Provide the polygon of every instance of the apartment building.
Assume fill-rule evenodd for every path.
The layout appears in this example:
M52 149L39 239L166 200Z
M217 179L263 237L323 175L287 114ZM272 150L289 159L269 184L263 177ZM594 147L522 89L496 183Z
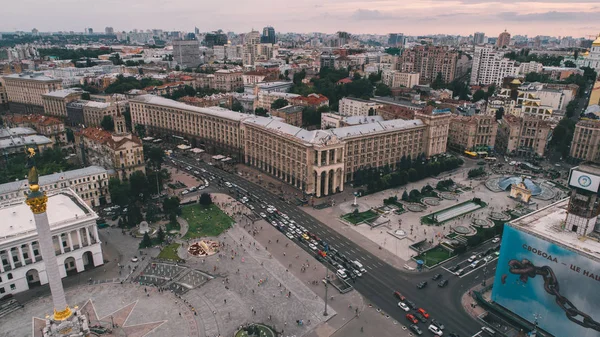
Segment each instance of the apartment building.
M44 114L53 116L62 117L67 117L66 105L71 102L81 99L83 93L83 89L73 88L68 88L70 89L65 89L53 91L42 95L42 99L44 110Z
M120 179L126 179L133 173L137 171L145 172L145 164L142 143L139 138L126 131L125 124L125 118L121 115L114 116L115 130L113 134L107 131L97 128L85 128L75 134L75 138L79 159L86 165L95 165L114 170Z
M416 114L421 119L380 121L334 129L308 131L284 122L279 118L271 118L248 115L219 108L199 108L156 96L144 95L131 99L132 123L146 125L150 133L180 135L192 140L212 153L222 153L256 167L308 193L320 197L343 190L343 183L353 179L354 172L360 168L372 167L395 166L403 155L415 156L424 152L428 155L432 155L445 152L448 129L449 114Z
M600 120L582 119L576 125L570 150L570 157L583 161L590 161L596 163L600 163Z
M450 121L448 139L448 148L461 152L466 151L488 151L494 149L497 133L498 125L494 115L485 115L465 116L453 115Z
M494 84L498 87L501 87L504 77L517 76L519 72L519 67L516 61L508 59L504 57L505 51L496 49L495 47L489 46L475 46L473 58L473 63L470 82L473 85L487 85Z
M8 99L6 91L6 86L2 77L0 77L0 111L4 110L8 108Z
M43 95L53 91L62 89L62 80L53 78L46 76L41 73L22 73L7 75L3 77L6 87L6 91L11 112L23 114L33 113L42 114L44 113Z
M440 72L445 83L449 83L453 81L455 77L456 64L458 56L458 52L450 49L446 46L418 46L405 50L399 60L398 70L405 73L419 73L419 84L429 84L433 82Z
M285 123L290 125L299 127L302 126L303 106L295 105L289 105L279 109L271 109L269 113L272 116L281 118Z
M231 92L244 87L243 73L241 70L231 69L220 69L214 73L214 88L220 90Z
M384 70L382 73L382 82L388 86L392 88L401 87L411 88L414 86L419 84L420 74L418 73L410 73L402 72L395 70Z
M68 189L49 195L47 202L47 213L52 239L61 277L65 277L85 271L103 264L102 248L96 223L97 215L78 195ZM48 279L38 240L38 235L34 221L34 215L21 197L0 205L0 218L12 220L0 222L0 255L0 297L21 292L48 283Z
M197 97L185 96L179 99L178 101L191 105L199 107L211 107L211 106L231 108L233 100L233 93L220 93L201 97Z
M30 127L36 130L38 134L40 134L50 139L54 144L66 144L67 142L66 131L64 122L54 117L51 117L39 115L18 115L8 115L4 117L4 120L7 125L11 127Z
M262 91L258 91L258 94L254 97L256 97L256 101L254 105L255 109L260 108L270 111L271 109L271 104L275 102L278 99L284 99L289 102L300 97L300 95L289 93L275 91L271 92Z
M526 75L533 72L536 73L541 73L543 69L543 64L538 62L532 61L530 62L524 62L519 65L519 74L522 75Z
M548 139L551 134L551 124L536 117L528 116L518 117L505 114L498 127L496 143L496 150L507 155L512 155L524 157L543 157Z
M110 194L108 190L108 182L110 178L109 171L102 167L96 166L90 166L84 168L41 176L39 178L40 190L49 194L54 193L66 188L70 188L88 205L93 207L105 204L110 203ZM0 184L0 203L9 200L22 197L24 192L28 192L28 179Z
M174 40L173 43L173 59L183 68L195 68L201 64L202 60L200 55L199 42L198 40Z
M518 87L517 105L523 104L526 100L531 98L539 100L540 105L547 106L554 110L559 110L564 111L569 102L576 98L577 93L579 89L579 86L574 84L550 84L535 82L527 82Z
M106 102L86 101L83 107L83 115L84 125L87 127L97 127L101 126L101 123L105 116L109 116L113 118L119 114L123 114L127 108L127 101L115 102Z
M343 97L339 102L339 113L344 116L364 116L375 115L380 104L376 102L357 98L347 97Z

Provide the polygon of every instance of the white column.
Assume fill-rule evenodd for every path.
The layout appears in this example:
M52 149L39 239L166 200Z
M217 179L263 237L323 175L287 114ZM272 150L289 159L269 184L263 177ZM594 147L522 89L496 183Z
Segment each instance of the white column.
M62 240L62 236L60 234L58 235L57 236L58 240L61 253L62 254L64 254L64 249Z
M324 190L324 194L326 197L329 193L329 186L330 182L329 181L329 171L326 171L325 174L325 180L324 184L325 184Z
M80 233L80 231L78 228L76 231L77 235L79 248L82 248L83 245Z
M29 250L31 257L33 263L37 262L36 261L35 255L33 249L33 244L30 242L28 245Z
M98 232L97 226L95 225L93 225L94 234L96 239L96 242L100 242Z
M72 252L73 250L73 239L71 239L71 232L67 232L67 239L69 243L69 249L70 247Z
M11 266L11 270L14 270L15 268L12 252L12 249L8 249L8 252L9 262Z
M337 170L335 170L333 176L332 189L332 193L335 194L336 192L336 188L338 183L337 174Z
M48 219L46 212L41 213L33 213L38 234L38 240L42 257L44 261L47 275L52 297L54 309L58 311L64 311L67 307L66 297L65 296L59 271L59 268L55 253L54 247L50 230Z
M5 272L2 261L1 260L1 256L2 258L1 254L1 250L0 252L0 273L4 273Z
M315 195L316 197L320 197L321 195L321 173L319 172L317 172L316 184L316 188Z
M26 262L25 264L25 259L23 253L21 245L20 245L16 248L18 248L19 255L22 267L23 266L25 266Z
M89 231L87 227L85 227L86 236L87 240L87 245L89 246L91 243Z

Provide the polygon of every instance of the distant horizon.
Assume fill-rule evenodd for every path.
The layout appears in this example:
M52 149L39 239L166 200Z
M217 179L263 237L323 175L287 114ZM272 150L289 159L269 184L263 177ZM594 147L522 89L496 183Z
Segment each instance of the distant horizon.
M561 0L352 0L314 0L292 1L259 0L251 1L231 0L225 5L216 2L200 3L187 0L173 0L167 4L157 0L133 0L124 3L117 0L106 0L102 2L87 0L56 0L51 2L38 0L25 0L4 4L0 22L0 32L29 31L34 28L42 32L74 31L81 32L87 27L92 27L98 33L108 26L118 31L131 31L137 27L160 26L166 31L192 31L196 26L203 32L220 29L224 31L247 32L267 26L273 26L277 32L294 32L301 34L320 32L332 34L338 31L346 31L355 34L368 34L385 35L391 33L403 33L410 36L439 34L469 36L476 32L483 32L490 37L496 37L506 28L511 35L536 36L567 36L588 38L600 34L600 0L577 0L567 3Z

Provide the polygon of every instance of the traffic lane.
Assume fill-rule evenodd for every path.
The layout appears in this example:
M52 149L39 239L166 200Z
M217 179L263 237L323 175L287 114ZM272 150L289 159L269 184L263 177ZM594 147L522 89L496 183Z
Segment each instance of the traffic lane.
M398 289L399 278L397 278L400 274L397 270L386 264L381 264L388 267L384 273L367 273L362 281L359 279L355 286L358 291L365 294L374 304L387 312L393 317L399 321L404 317L404 314L397 312L397 302L392 296L394 289ZM466 325L475 325L472 319L468 316L468 321L464 321L464 317L449 316L439 312L435 309L429 309L434 316L451 323L445 323L454 331L461 333L467 333L467 329ZM313 219L305 213L301 214L299 210L289 208L288 212L296 213L298 216L302 216L309 220L307 224L312 228L321 226L327 229L327 226ZM234 176L227 176L223 173L221 176L226 178L246 189L253 187L249 182ZM278 209L287 209L286 204L282 203L277 197L267 197L268 201ZM425 303L419 307L439 305L438 301L431 302L426 299L413 300L413 302ZM354 246L360 253L362 249L352 242L341 236L339 241L350 247ZM404 280L405 286L400 285L400 288L415 286L411 281L406 284L407 280L406 277ZM383 286L387 288L389 295L382 294L380 291ZM447 312L456 312L454 308L448 308ZM344 248L340 248L340 252L346 252ZM374 259L375 262L380 259ZM270 196L267 192L265 195Z

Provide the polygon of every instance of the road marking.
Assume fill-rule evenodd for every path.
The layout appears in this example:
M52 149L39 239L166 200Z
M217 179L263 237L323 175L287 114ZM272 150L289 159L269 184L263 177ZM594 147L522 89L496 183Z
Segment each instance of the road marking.
M369 270L373 270L373 267L367 265L366 268L371 269Z

